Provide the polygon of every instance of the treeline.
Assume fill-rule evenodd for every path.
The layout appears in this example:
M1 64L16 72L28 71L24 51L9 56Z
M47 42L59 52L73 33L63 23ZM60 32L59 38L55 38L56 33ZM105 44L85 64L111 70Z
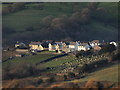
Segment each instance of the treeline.
M93 2L95 3L90 2L92 3L86 3L86 5L84 7L80 8L80 5L76 3L71 4L73 8L71 9L73 9L72 13L68 16L67 14L62 14L56 17L52 16L54 15L49 15L43 18L40 22L39 29L34 28L36 27L30 26L25 29L25 31L17 32L19 33L19 37L18 37L16 30L12 30L12 28L7 27L3 27L3 29L4 37L7 38L9 30L8 33L6 28L8 28L9 29L11 34L17 34L13 36L11 36L11 39L19 41L30 40L43 40L47 39L58 40L69 40L74 41L78 40L83 41L89 41L94 39L103 40L117 40L116 31L113 30L112 32L107 30L101 31L100 29L101 27L108 28L109 28L109 26L114 28L118 27L116 25L117 16L113 15L114 12L112 13L107 9L103 7L99 7L101 3ZM13 12L19 10L20 10L26 7L25 4L26 3L16 3L9 5L6 7L5 8L5 13L8 12ZM39 3L41 4L37 4L34 8L44 9L45 5L45 3ZM100 27L96 27L90 24L94 22L95 23L99 23ZM67 3L59 3L62 5L67 5ZM61 7L57 9L59 10L57 11L62 11ZM33 35L34 33L34 37ZM4 13L4 10L3 11Z
M109 18L105 18L108 17L111 15L105 8L101 8L99 7L99 3L88 3L87 7L80 10L79 9L73 12L72 15L69 16L65 14L63 14L57 17L53 17L52 15L44 17L41 22L40 31L36 31L40 34L35 36L34 38L40 37L42 41L42 39L47 39L47 38L55 40L61 40L65 39L74 40L83 40L83 39L88 41L93 39L95 38L99 39L103 37L105 38L106 36L105 32L106 33L108 33L108 35L109 39L111 35L108 32L109 31L104 31L104 32L98 31L94 28L90 26L90 22L91 24L93 20L99 22L103 22L105 26L110 25L110 23L115 24L116 18L113 19ZM31 30L29 26L26 30L28 30L35 31L35 29L33 28L35 27L30 27L32 28ZM90 34L95 33L93 36ZM115 36L112 37L115 38ZM29 37L32 38L34 37Z

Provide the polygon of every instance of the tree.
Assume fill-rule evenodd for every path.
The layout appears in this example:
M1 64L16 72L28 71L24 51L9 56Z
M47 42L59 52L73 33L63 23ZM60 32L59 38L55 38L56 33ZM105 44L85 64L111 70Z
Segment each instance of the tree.
M68 75L69 78L75 78L75 74L73 72L69 72Z
M48 84L49 83L52 83L56 81L54 77L49 77L49 79L47 79Z
M21 2L15 2L14 4L13 2L12 9L13 13L15 11L21 10L21 9L25 8L25 3Z
M67 79L67 75L64 75L64 81L68 80Z
M101 48L100 53L108 53L106 52L111 53L115 50L116 50L116 49L115 45L111 44L107 44L105 45Z

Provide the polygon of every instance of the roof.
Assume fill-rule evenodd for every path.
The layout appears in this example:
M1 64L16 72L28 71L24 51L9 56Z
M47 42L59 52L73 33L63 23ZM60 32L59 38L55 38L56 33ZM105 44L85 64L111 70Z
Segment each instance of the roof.
M67 45L71 44L68 42L67 42L63 42Z
M62 42L55 42L55 44L62 45Z
M92 40L94 41L90 41L93 43L99 43L99 40Z
M88 43L80 43L79 46L84 46L88 45Z
M77 43L75 42L70 42L69 45L75 45Z
M50 42L50 43L54 41L52 40L44 40L41 42Z
M28 45L39 45L43 43L40 42L32 42Z
M56 44L61 45L62 45L62 42L53 42L49 44L54 45L58 45Z

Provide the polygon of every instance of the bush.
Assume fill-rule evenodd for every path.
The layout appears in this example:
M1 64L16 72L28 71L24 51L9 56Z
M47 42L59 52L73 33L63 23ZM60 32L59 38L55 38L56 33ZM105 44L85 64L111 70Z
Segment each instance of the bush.
M54 77L49 77L46 81L47 83L51 83L56 82L56 81Z
M107 64L108 62L108 60L107 59L103 60L97 61L90 63L92 64L85 64L81 67L76 68L79 70L77 70L79 73L81 75L86 72L88 73L94 71L94 70Z
M76 53L76 57L79 58L79 56L85 56L83 57L90 55L94 54L93 53L91 50L85 51L82 50Z
M68 75L69 78L75 78L75 74L71 72L69 72Z
M42 82L43 84L43 80L41 79L37 80L34 80L32 83L32 85L35 85L36 87L40 85Z
M26 63L18 65L17 65L13 67L12 65L8 67L10 68L9 69L8 71L7 67L3 68L3 76L4 74L3 79L11 79L18 78L22 78L35 75L39 74L40 70L35 67L34 65L30 64L24 64Z
M111 44L108 44L104 45L101 49L99 53L101 54L104 53L108 53L106 52L111 53L116 50L116 49L115 45Z

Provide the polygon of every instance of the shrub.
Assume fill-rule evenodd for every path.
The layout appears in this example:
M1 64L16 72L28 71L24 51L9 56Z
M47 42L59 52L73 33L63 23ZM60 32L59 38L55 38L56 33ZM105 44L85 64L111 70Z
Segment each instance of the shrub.
M93 53L93 51L92 50L84 51L82 50L76 53L76 57L79 58L79 56L86 56L94 54Z
M24 64L26 63L22 64L13 66L15 67L11 66L10 65L9 70L5 68L3 70L3 76L4 74L3 79L11 79L18 78L22 78L35 75L39 74L39 71L41 71L34 66L35 65L29 64Z
M54 77L49 77L46 81L47 83L51 83L56 82L56 81Z
M73 72L69 72L68 75L69 78L75 78L75 74Z
M108 53L106 52L111 53L115 50L116 50L116 49L115 45L111 44L107 44L105 45L101 48L101 49L99 53L101 54L104 53Z

